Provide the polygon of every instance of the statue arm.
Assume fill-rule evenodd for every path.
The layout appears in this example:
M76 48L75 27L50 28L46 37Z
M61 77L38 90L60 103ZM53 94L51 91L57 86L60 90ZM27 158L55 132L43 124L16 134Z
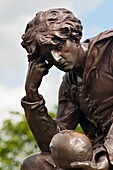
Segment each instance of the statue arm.
M107 160L106 158L107 163L106 161L106 166L108 161L109 166L112 168L113 168L113 114L112 112L111 121L111 125L109 129L108 133L104 140L104 143L98 147L94 150L94 155L93 157L96 162L99 162L99 159L103 158L101 157L105 158L106 156Z
M111 121L112 123L107 136L106 136L104 145L108 153L109 159L111 164L113 165L113 112L111 116Z
M42 96L38 93L38 89L41 83L43 76L47 73L46 66L43 62L36 60L34 60L29 63L28 72L26 80L25 91L26 89L26 96L22 99L21 103L25 111L25 114L30 128L35 138L38 145L42 151L49 151L49 144L53 136L61 130L68 129L73 129L77 126L79 118L79 114L77 105L74 104L69 96L70 90L67 84L63 81L60 88L59 93L59 100L57 116L55 120L52 119L48 114L47 108L45 106L45 102Z
M109 127L107 135L105 137L104 144L105 150L106 148L108 158L110 163L113 169L113 111L111 114L111 117L109 118L111 123L110 127ZM111 55L110 62L110 69L112 76L113 74L113 55ZM113 107L111 102L111 109ZM113 47L113 42L112 45Z
M49 115L46 107L45 106L45 102L42 96L42 95L39 94L38 89L41 83L43 76L47 74L48 70L47 71L46 64L41 59L37 58L29 63L28 72L26 80L25 91L26 89L26 96L22 99L21 103L25 111L26 118L28 122L30 128L35 138L37 143L41 150L41 151L48 152L49 150L49 144L53 136L61 130L66 129L72 129L77 125L78 121L79 114L77 112L78 107L66 96L65 95L65 91L67 88L67 84L65 84L63 80L59 93L59 101L58 112L56 120L53 120ZM75 110L76 112L78 114L75 114Z
M21 103L25 111L26 118L28 122L30 128L35 138L37 143L41 150L45 152L49 152L49 144L51 140L51 139L59 130L59 128L55 121L48 115L47 109L45 106L45 102L42 96L39 94L38 89L41 83L43 76L47 74L48 70L47 71L46 63L39 58L35 59L37 60L34 60L29 63L28 72L26 80L25 88L26 92L26 96L22 99Z

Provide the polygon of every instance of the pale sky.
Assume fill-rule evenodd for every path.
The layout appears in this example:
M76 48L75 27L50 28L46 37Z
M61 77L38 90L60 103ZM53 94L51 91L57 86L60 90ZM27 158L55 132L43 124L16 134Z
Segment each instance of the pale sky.
M20 44L21 40L21 36L24 32L25 27L28 21L32 19L35 15L35 14L41 10L45 10L51 8L60 7L64 7L72 11L82 22L84 27L83 36L83 40L90 37L94 36L104 30L109 29L113 27L113 0L28 0L30 1L24 0L0 0L0 51L1 55L0 60L0 100L1 98L0 107L0 114L1 120L7 117L10 111L19 111L23 113L23 110L20 103L21 99L25 94L24 90L25 78L27 70L27 55L26 51L22 48ZM57 68L53 67L48 75L44 79L41 85L40 92L44 97L46 101L46 103L48 110L52 110L57 103L58 93L58 89L61 82L62 76L64 73L58 70Z

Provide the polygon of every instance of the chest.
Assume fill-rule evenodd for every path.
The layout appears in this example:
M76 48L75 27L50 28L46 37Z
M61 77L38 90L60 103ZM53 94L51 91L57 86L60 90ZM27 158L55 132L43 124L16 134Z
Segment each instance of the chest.
M78 77L77 79L76 96L78 102L81 108L84 112L84 113L88 114L89 112L90 116L91 116L93 112L105 102L111 98L113 97L113 76L111 66L109 60L109 58L106 59L101 61L96 69L91 72L89 76L89 84L85 83Z

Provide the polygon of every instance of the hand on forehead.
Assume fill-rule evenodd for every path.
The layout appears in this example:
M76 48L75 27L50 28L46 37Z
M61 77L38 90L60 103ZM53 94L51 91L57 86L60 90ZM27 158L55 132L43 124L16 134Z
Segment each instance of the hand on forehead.
M66 9L62 8L58 8L54 9L51 9L44 12L40 12L36 14L35 18L31 21L29 22L26 28L25 33L22 37L23 41L22 40L22 45L27 51L29 55L32 55L35 51L37 49L41 46L43 47L47 46L46 47L52 46L50 47L58 46L65 42L67 39L76 40L81 40L80 39L82 35L82 26L80 20L73 15L73 13Z

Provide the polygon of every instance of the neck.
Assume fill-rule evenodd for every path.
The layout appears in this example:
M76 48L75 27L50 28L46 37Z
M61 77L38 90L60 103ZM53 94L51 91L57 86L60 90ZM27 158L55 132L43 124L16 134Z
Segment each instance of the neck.
M86 61L88 48L88 44L82 43L80 45L80 50L78 58L79 58L79 62L77 70L74 70L77 72L78 76L81 76L79 77L83 78L83 75Z

